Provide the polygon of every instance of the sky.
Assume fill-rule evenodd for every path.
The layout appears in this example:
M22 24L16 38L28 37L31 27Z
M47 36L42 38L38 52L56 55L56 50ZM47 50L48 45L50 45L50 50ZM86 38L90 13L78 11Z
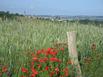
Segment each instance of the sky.
M67 15L72 16L81 15L96 16L103 16L103 0L0 0L0 11L10 11L12 13L17 13L29 15Z

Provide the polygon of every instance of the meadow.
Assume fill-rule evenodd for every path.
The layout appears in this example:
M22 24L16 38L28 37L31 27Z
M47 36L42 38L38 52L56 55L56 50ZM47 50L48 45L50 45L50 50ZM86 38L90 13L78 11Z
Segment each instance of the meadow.
M8 19L4 20L0 19L0 73L1 77L20 77L21 74L20 69L21 71L21 66L26 65L29 61L30 53L33 52L34 52L40 49L45 49L51 47L55 47L54 45L58 42L66 43L67 41L67 32L71 31L75 31L77 35L77 50L80 55L80 61L83 77L102 77L103 75L103 69L102 71L103 65L103 24L97 24L99 25L92 23L84 24L80 23L77 21L73 22L65 21L59 21L55 20L55 21L41 19L24 17L17 17L17 18L12 20ZM7 65L8 69L12 75L5 75L7 74L2 72L2 67ZM68 51L66 47L64 47L65 51ZM40 77L42 76L38 76L36 77ZM67 77L71 77L73 76L69 76ZM49 76L44 76L47 77ZM56 77L58 76L53 76Z

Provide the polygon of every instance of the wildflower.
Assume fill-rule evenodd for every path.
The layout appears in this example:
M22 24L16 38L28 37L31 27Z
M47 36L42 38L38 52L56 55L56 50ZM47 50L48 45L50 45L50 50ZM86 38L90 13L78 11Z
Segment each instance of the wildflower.
M43 51L39 50L37 51L37 55L41 54L42 52Z
M55 56L56 56L57 52L55 51L50 51L49 54Z
M64 73L65 77L68 77L69 75L69 71L67 67L65 68L64 68L63 72L64 70Z
M47 61L49 59L47 58L42 58L38 61L42 63L43 63Z
M55 69L57 75L59 72L59 68L57 67Z
M58 66L56 69L55 67L55 71L58 72L59 70Z
M36 65L39 67L37 68L41 68L41 64Z
M28 70L26 68L22 67L21 70L23 73L28 73Z
M51 51L52 49L53 48L48 48L47 51Z
M48 70L50 68L47 66L46 65L45 70Z
M61 51L64 51L64 48L60 48Z
M38 61L38 58L37 57L33 57L34 62L35 61Z
M2 72L7 72L8 68L7 70L7 66L3 66L2 68Z
M36 55L32 52L31 55L33 57Z
M36 75L32 73L30 77L35 77Z
M50 53L50 51L46 51L45 54L47 57Z
M34 63L34 61L31 62L31 67L33 67Z
M41 50L42 54L45 54L45 50L43 49Z
M49 48L45 51L45 55L47 56L50 55L50 51L53 49Z
M50 61L53 62L61 62L61 60L58 60L60 59L53 57L55 58L50 58Z
M33 74L36 75L38 74L37 70L33 68L31 69Z

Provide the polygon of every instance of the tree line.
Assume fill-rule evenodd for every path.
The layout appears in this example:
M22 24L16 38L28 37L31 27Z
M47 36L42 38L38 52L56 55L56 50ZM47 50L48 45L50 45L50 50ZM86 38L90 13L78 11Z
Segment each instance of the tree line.
M18 13L10 13L9 11L5 12L6 11L0 11L0 18L2 18L2 20L9 19L13 19L17 17L18 16L24 16Z

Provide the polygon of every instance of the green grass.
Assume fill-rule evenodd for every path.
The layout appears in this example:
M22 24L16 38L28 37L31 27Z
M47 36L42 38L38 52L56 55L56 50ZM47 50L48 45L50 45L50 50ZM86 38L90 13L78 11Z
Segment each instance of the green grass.
M18 17L18 19L16 20L6 20L4 21L0 20L0 64L7 65L5 64L9 64L15 66L17 61L19 62L19 61L23 63L26 62L27 58L23 53L27 51L34 51L34 49L40 49L50 47L52 47L54 42L58 41L58 40L63 42L67 42L67 36L66 32L71 31L76 31L77 35L77 48L78 52L80 52L82 57L86 56L91 55L91 47L90 49L91 44L95 43L96 45L96 52L103 52L103 24L99 25L91 24L81 24L78 22L77 21L72 23L73 22L66 22L52 21L48 20L32 19L24 17ZM88 77L93 77L91 72L90 74L89 72ZM101 63L102 67L103 67L103 64L102 64ZM100 68L100 70L98 69L100 71L102 70ZM101 73L100 75L102 76ZM17 68L19 68L18 66ZM93 68L95 68L94 66ZM103 63L103 60L102 62Z

